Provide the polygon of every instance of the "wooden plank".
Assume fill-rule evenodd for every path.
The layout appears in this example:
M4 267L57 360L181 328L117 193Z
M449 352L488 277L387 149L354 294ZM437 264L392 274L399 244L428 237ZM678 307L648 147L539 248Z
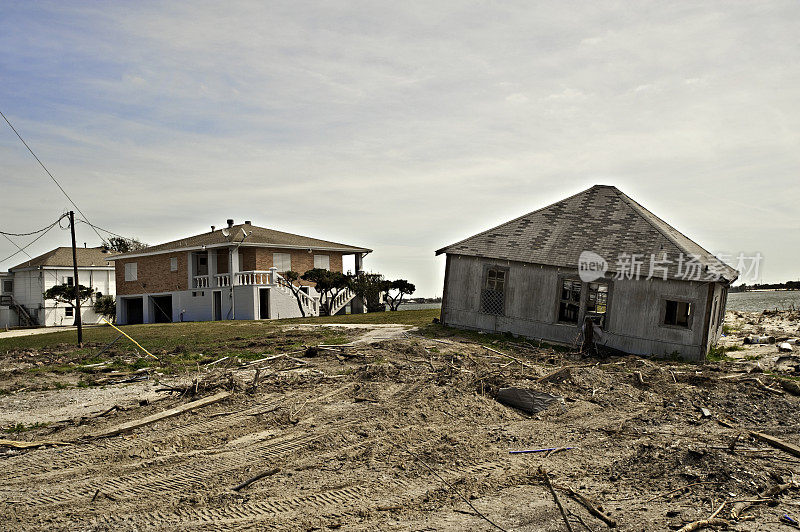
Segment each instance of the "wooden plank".
M216 403L232 395L228 392L221 392L214 395L184 404L180 406L148 416L144 418L125 423L90 436L96 438L108 437L124 433L139 427L172 417L188 411L204 407Z
M5 446L17 449L24 449L50 445L69 445L72 443L66 442L45 440L39 441L21 441L4 439L0 439L0 446Z
M800 447L777 438L760 432L752 431L751 430L750 435L755 438L765 442L776 448L780 449L795 456L800 457Z

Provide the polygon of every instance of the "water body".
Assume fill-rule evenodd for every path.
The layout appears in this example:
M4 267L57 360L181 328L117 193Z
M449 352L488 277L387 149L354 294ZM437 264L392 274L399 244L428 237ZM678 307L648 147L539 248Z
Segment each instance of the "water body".
M749 312L760 312L767 309L772 310L776 309L785 310L793 308L800 309L800 291L750 291L752 292L729 293L727 303L726 309L729 310ZM440 308L442 304L436 303L431 303L427 304L404 304L399 307L403 310L432 309Z
M776 308L780 310L796 309L800 308L800 291L754 291L734 293L729 293L726 308L728 310L751 312L760 312L764 310L775 310Z

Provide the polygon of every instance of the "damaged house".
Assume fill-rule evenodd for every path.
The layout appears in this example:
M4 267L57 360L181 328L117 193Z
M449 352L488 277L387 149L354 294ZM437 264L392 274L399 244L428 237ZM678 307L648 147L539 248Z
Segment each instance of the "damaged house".
M691 360L702 360L721 335L728 288L739 273L616 188L598 184L578 194L438 250L436 254L447 254L441 320L446 326L497 333L506 333L575 346L583 337L583 330L591 323L595 345L640 355L678 355Z

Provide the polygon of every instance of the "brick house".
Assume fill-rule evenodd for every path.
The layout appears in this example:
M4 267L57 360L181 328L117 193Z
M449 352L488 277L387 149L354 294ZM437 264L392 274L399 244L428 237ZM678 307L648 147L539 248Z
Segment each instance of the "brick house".
M372 250L283 232L252 225L250 221L236 225L229 219L226 227L218 230L212 225L211 231L114 257L117 286L117 321L121 324L234 319L275 319L301 316L297 300L288 283L281 274L290 270L302 273L315 267L343 272L343 256L354 255L356 271L361 271L363 257ZM301 303L307 315L319 315L319 295L311 284L301 281ZM344 312L349 303L353 312L363 311L360 303L349 290L336 297L331 314Z

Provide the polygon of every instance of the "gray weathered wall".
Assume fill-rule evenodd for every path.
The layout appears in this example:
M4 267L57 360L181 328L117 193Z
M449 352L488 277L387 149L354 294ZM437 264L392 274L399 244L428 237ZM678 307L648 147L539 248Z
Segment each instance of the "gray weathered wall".
M448 326L502 333L507 332L526 337L573 344L581 331L578 325L558 323L557 316L561 276L578 277L576 270L505 261L498 261L458 255L448 256L442 320ZM703 335L709 290L708 283L654 280L611 280L607 318L602 343L625 352L646 355L668 355L676 353L688 359L703 360L707 347ZM480 311L480 293L482 286L484 268L488 263L509 267L504 316L487 315ZM662 325L665 298L691 301L692 305L692 323L689 329ZM583 284L581 308L585 308L587 286ZM717 297L722 298L723 289L717 284L714 292ZM721 323L713 327L717 336L721 330Z

